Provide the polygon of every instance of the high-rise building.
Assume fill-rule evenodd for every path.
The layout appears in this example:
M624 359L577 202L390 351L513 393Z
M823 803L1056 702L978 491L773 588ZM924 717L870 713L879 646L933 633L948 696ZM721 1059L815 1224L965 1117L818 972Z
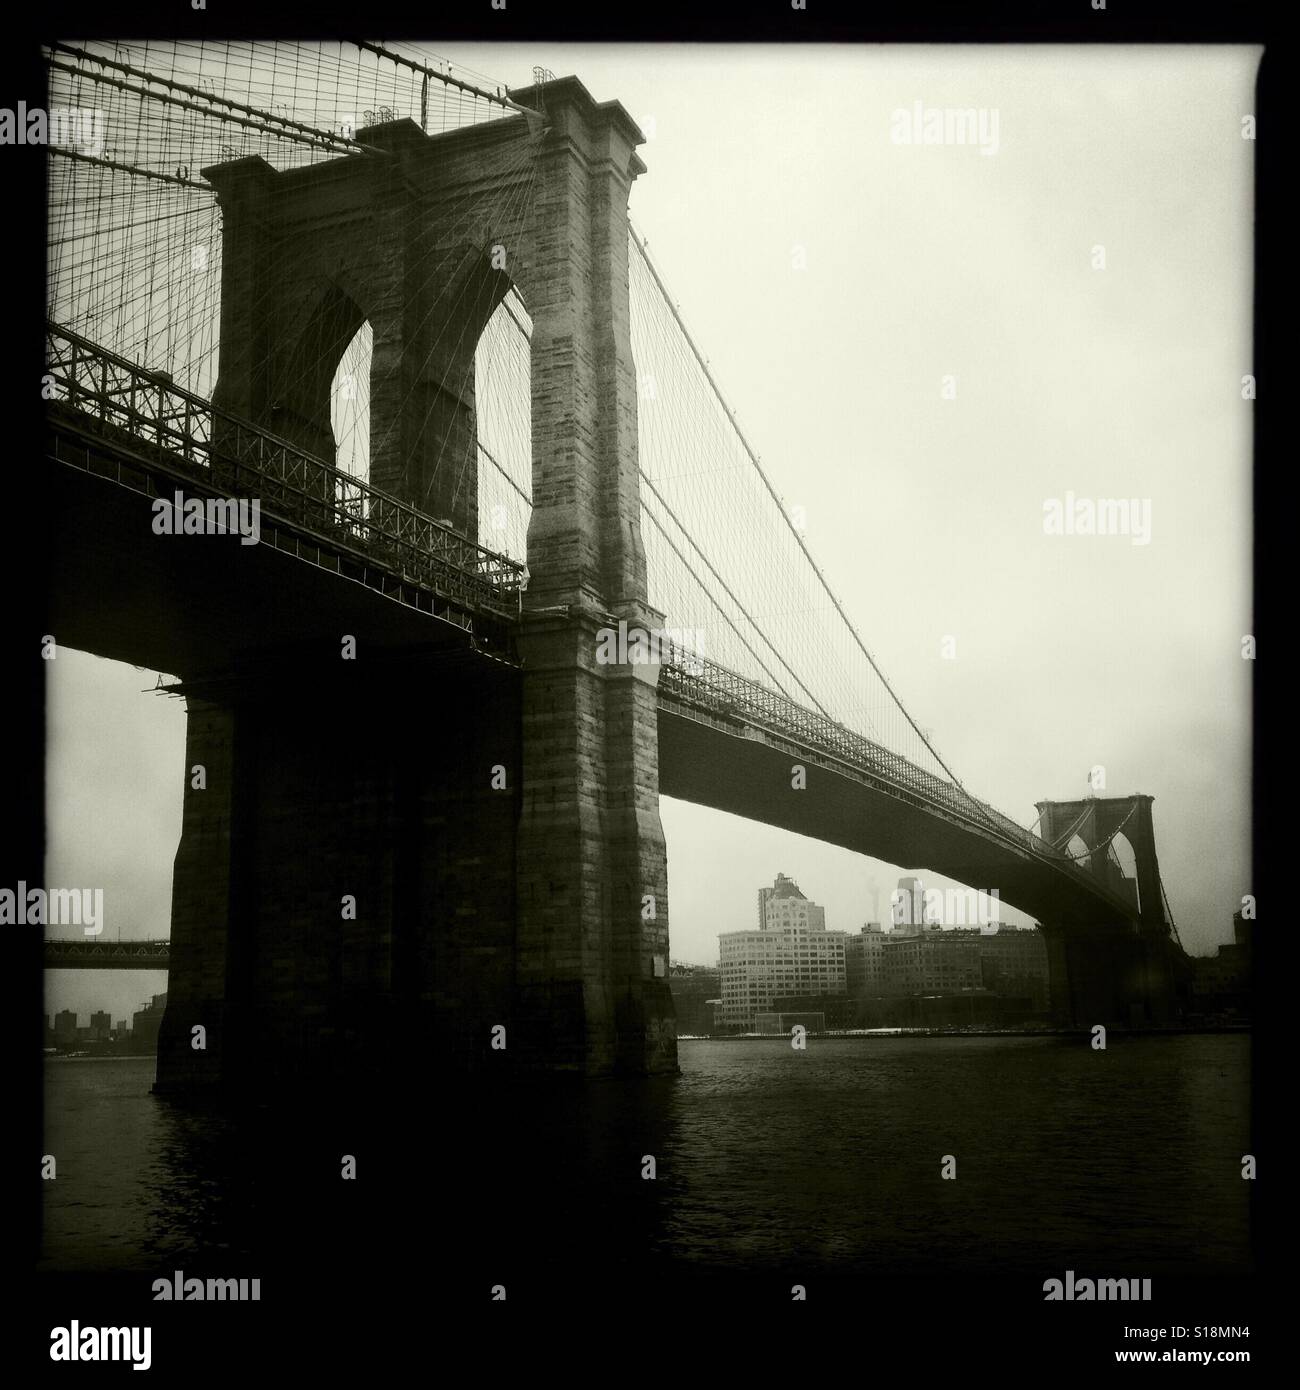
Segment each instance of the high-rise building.
M758 925L761 932L781 923L798 922L825 930L824 909L808 900L789 876L778 873L772 887L763 887L758 890Z
M924 886L921 879L914 876L903 876L899 880L891 901L892 932L901 935L915 935L927 927L938 923L938 914L926 906Z
M1241 910L1233 913L1233 927L1234 945L1241 947L1248 955L1251 947L1254 918L1246 919Z
M101 1011L92 1013L90 1017L90 1037L96 1040L107 1040L111 1032L111 1014Z
M77 1012L70 1010L64 1010L56 1013L54 1021L54 1032L57 1039L66 1042L71 1042L75 1040L77 1032Z
M846 933L825 929L825 909L809 900L790 877L779 873L771 887L758 890L758 931L720 933L722 1024L731 1028L750 1028L757 1013L770 1011L774 999L785 996L843 995L846 991L845 956Z
M165 1010L167 994L153 995L151 1002L133 1015L132 1028L133 1042L147 1046L156 1046L158 1032Z
M1215 1012L1249 1012L1251 1007L1252 967L1251 934L1254 919L1246 919L1239 910L1233 917L1233 942L1219 945L1214 956L1192 958L1192 990L1197 999L1197 1007Z

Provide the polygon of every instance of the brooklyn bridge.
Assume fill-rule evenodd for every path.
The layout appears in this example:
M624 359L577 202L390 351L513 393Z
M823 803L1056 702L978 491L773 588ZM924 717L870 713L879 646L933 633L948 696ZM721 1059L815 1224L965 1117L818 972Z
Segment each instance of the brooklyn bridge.
M676 1069L676 1041L668 979L671 898L658 798L677 797L990 891L1038 920L1048 943L1052 1016L1064 1026L1169 1022L1183 958L1159 873L1150 795L1041 802L1028 828L976 797L909 713L823 574L728 405L628 210L643 132L619 102L594 100L579 79L542 73L517 90L473 85L410 49L357 45L50 45L50 107L105 113L102 142L50 146L46 465L59 520L51 547L50 633L62 645L168 674L188 713L183 826L173 879L167 1014L159 1040L158 1090L368 1079L412 1052L450 1068L645 1074ZM258 544L231 534L162 534L154 522L175 497L258 504ZM657 635L652 660L609 659L611 633Z

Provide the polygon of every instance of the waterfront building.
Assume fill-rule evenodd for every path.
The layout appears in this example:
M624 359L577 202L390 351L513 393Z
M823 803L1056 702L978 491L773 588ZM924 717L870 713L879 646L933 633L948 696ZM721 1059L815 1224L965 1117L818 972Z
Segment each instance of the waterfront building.
M789 876L778 874L772 886L758 890L758 930L723 933L719 935L721 974L722 1021L725 1028L740 1030L751 1028L758 1012L771 1013L774 999L787 995L846 995L845 948L848 933L826 930L824 909L807 898Z
M1253 920L1244 918L1238 911L1233 918L1234 941L1219 945L1213 956L1191 958L1193 1005L1198 1011L1214 1013L1249 1013L1251 1005L1252 971L1251 932Z
M1041 931L1034 927L1016 927L1003 923L993 923L986 929L956 930L949 934L973 942L978 950L983 988L995 994L1029 998L1034 1011L1045 1011L1049 1004L1049 979L1046 943Z
M891 995L904 995L955 993L983 988L979 949L963 932L926 931L915 936L901 936L895 940L886 940L884 952L885 975Z
M1047 1009L1049 996L1048 967L1045 941L1037 928L1019 928L996 922L985 928L942 928L928 924L917 930L906 927L883 932L877 924L869 924L846 942L846 973L849 993L856 998L893 998L984 990L992 994L1028 1000L1034 1012Z
M859 998L886 994L884 955L885 943L888 937L880 923L866 923L857 936L849 935L845 944L846 985L849 995Z
M152 1002L133 1014L132 1031L133 1042L145 1047L156 1047L158 1033L165 1010L167 993L152 996Z
M715 1032L714 1005L721 993L721 976L718 968L692 965L671 961L667 977L676 1017L676 1029L678 1036L699 1036Z

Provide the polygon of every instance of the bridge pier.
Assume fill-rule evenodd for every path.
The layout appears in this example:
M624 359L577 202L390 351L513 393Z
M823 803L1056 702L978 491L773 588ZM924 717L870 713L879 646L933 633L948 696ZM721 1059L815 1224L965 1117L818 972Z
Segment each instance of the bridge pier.
M595 660L601 619L589 612L574 618L532 619L519 640L526 667L523 684L523 801L518 840L518 1020L523 1064L591 1074L644 1074L677 1070L674 1012L668 985L668 915L666 849L658 808L658 718L652 666L602 666Z
M220 696L191 696L182 836L175 863L168 1006L159 1038L158 1091L183 1092L202 1087L276 1092L291 1087L370 1085L401 1073L479 1069L493 1062L492 1028L511 1025L514 952L515 836L519 805L519 682L514 671L409 661L368 672L365 654L335 675L318 666L307 680L302 664L223 687ZM204 787L193 786L195 766L204 768Z
M1137 1027L1170 1022L1173 1012L1173 993L1168 950L1154 935L1129 927L1057 926L1043 924L1041 928L1046 942L1049 974L1049 1010L1057 1026L1085 1028L1099 1024Z

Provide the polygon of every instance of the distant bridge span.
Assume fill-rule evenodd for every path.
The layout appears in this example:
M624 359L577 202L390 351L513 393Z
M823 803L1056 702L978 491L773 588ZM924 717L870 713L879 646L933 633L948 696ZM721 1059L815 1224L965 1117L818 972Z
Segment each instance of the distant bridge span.
M43 942L43 964L45 969L97 969L168 970L170 962L170 939L114 941L101 941L94 939L47 939Z
M679 667L664 667L659 687L660 793L762 822L910 869L926 869L983 891L997 890L1000 899L1042 921L1065 927L1136 929L1141 916L1135 906L1070 858L1000 814L874 744L782 699L761 692L766 711L745 697L760 687L720 668L696 661L697 676ZM792 789L792 765L806 768L805 789Z

